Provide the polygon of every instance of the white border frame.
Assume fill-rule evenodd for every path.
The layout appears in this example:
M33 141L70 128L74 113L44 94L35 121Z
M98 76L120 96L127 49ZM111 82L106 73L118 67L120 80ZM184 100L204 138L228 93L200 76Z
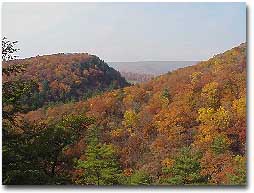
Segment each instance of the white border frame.
M254 159L253 153L254 141L254 76L253 57L254 53L253 48L253 36L254 0L240 0L222 1L218 0L210 1L192 1L186 0L180 2L246 2L247 6L247 35L246 33L247 40L247 62L248 66L247 71L247 134L247 141L248 149L247 147L248 165L247 170L248 176L247 187L217 186L209 187L202 186L192 187L184 186L174 187L170 186L134 187L92 187L70 186L15 186L9 187L1 185L0 192L24 192L31 191L35 193L40 192L70 192L79 192L83 191L90 192L110 192L114 191L127 192L131 191L148 192L158 191L163 192L169 191L178 192L235 192L254 192L254 188L253 184L254 180ZM125 1L113 0L100 0L102 1L90 0L85 1L83 0L77 0L74 2L175 2L177 1L161 0L157 1L147 0L129 0ZM24 1L20 0L12 1L4 0L0 0L1 4L1 10L0 21L2 22L2 3L5 2L24 2ZM71 2L71 0L57 0L53 1L45 0L40 0L40 2ZM0 110L0 116L2 113L2 86L1 84L0 97L0 101L1 105ZM0 165L2 166L2 152L0 155ZM2 147L2 138L0 141L0 150ZM0 75L0 82L2 82L2 72ZM0 173L0 183L2 182L2 177ZM25 1L26 2L35 2L30 0ZM2 23L1 24L0 29L2 33ZM2 126L2 120L1 118L0 123ZM1 166L0 171L2 174L2 168ZM0 134L2 137L2 128Z

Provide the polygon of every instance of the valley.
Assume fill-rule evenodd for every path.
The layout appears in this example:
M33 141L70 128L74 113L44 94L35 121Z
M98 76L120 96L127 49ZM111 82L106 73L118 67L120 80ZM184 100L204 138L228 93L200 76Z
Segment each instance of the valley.
M136 80L140 83L133 85L129 84L119 73L96 56L81 54L64 55L60 54L44 56L21 60L12 60L4 63L3 96L3 124L4 132L3 155L5 159L3 163L4 184L67 184L90 185L163 185L246 184L246 178L246 43L217 55L207 61L203 61L193 65L185 64L179 69L168 71L170 67L163 63L164 67L154 65L149 65L161 71L154 71L157 76L150 70L142 70L141 77L138 70L122 75L128 79ZM14 70L16 65L18 69L24 64L24 70Z

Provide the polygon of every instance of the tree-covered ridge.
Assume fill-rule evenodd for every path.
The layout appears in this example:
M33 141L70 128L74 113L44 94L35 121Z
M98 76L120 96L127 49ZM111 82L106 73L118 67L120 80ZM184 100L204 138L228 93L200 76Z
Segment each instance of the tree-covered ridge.
M123 87L128 85L124 78L117 71L110 67L96 56L84 53L78 54L63 54L58 54L39 56L26 59L13 60L4 62L3 66L16 66L21 64L25 66L25 71L15 76L13 75L9 76L3 75L3 82L10 80L32 80L38 84L38 88L34 90L33 98L24 98L24 103L34 109L38 108L51 103L75 101L88 98L104 91Z
M246 45L245 43L222 54L217 55L207 61L201 62L194 66L183 68L158 77L146 83L131 86L105 93L87 100L32 111L25 115L25 120L31 123L43 123L61 119L64 115L73 114L80 114L95 118L95 124L98 129L99 141L97 145L92 147L88 141L82 140L68 149L69 154L77 158L79 165L72 172L72 183L77 183L91 184L91 178L86 179L86 169L91 169L90 162L95 159L94 152L108 152L109 158L106 164L117 159L119 163L112 163L113 168L108 168L109 172L116 171L115 175L120 176L118 180L107 184L199 184L222 184L241 185L246 183ZM103 162L104 158L98 161L92 163ZM100 167L98 171L105 171ZM96 180L105 184L105 181Z

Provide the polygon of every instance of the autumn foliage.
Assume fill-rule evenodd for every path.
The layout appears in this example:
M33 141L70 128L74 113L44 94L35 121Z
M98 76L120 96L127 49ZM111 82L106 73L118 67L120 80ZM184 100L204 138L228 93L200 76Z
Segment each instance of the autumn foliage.
M76 114L81 113L96 119L96 125L101 128L99 142L112 145L117 153L123 174L128 179L134 176L141 178L150 184L246 184L246 43L241 45L223 53L215 56L207 61L201 62L196 65L180 69L155 78L148 82L116 90L79 102L41 109L25 114L26 120L33 122L44 121L50 119L57 119L64 114L72 113ZM80 152L85 151L86 147L82 146Z
M23 99L25 105L29 106L34 110L40 107L57 103L63 103L85 99L105 91L123 87L129 85L121 76L119 72L108 66L106 63L95 56L84 53L80 54L67 54L62 53L50 55L38 56L26 59L12 60L3 63L3 66L16 66L21 64L24 65L25 69L24 73L21 73L16 76L13 75L9 76L4 75L3 80L6 81L10 79L23 80L32 80L38 84L37 90L34 90L33 97L28 99L26 98Z

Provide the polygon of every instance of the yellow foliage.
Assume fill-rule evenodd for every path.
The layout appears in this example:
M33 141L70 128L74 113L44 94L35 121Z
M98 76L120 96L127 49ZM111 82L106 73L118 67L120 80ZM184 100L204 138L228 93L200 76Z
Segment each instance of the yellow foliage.
M215 112L216 111L212 108L202 108L198 110L198 115L199 115L197 120L201 122L203 124L211 124L212 118L213 120L213 116Z
M219 96L218 83L216 82L213 82L206 84L202 89L201 97L205 100L206 104L208 104L209 107L216 107L218 105L219 101Z
M168 158L167 158L162 161L162 165L165 167L170 168L174 165L175 160Z
M192 85L193 84L195 84L199 81L203 74L202 72L195 72L190 75Z
M138 117L136 113L130 110L131 111L126 111L124 114L124 122L123 120L124 125L129 126L135 126L136 122L138 121Z
M111 136L114 137L120 137L123 133L123 129L115 129L117 130L112 130L110 133Z
M217 134L217 133L212 126L202 125L200 126L199 126L198 130L198 134L196 136L195 143L194 141L194 146L199 149L204 149L202 150L208 149L213 141L213 140Z
M217 73L223 70L223 64L218 61L215 61L213 65L213 73Z
M218 83L216 82L212 82L207 84L202 88L202 95L209 95L213 96L217 93L218 89Z
M244 97L241 98L234 101L233 102L233 108L235 111L238 118L245 118L246 116L246 98Z
M230 121L230 117L229 112L222 107L220 107L215 114L214 119L214 124L220 128L223 129L228 128Z
M202 124L206 125L215 126L221 129L224 129L228 127L230 122L230 117L229 112L222 107L221 107L216 111L212 108L202 108L198 110L198 115L199 113L198 119Z

